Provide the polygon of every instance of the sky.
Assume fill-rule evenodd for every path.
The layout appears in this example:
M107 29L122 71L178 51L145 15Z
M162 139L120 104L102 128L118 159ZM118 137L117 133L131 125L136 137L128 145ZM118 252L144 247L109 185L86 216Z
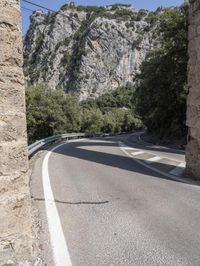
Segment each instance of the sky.
M168 7L169 6L176 6L180 5L185 1L183 0L131 0L100 0L75 0L76 5L109 5L117 3L126 4L131 4L134 8L139 9L141 8L150 10L154 10L158 8L160 6ZM64 0L28 0L30 1L37 4L47 7L50 9L55 10L59 10L60 7L70 1ZM22 29L23 35L25 34L29 27L29 18L31 14L31 11L26 10L22 9ZM24 2L21 0L21 7L22 7L33 10L36 10L40 8L38 8L34 6Z

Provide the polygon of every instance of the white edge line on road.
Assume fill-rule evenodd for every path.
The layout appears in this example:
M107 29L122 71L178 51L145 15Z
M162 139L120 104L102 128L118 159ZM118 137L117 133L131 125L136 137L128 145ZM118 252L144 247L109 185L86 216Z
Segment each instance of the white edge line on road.
M122 147L126 150L133 150L131 151L137 150L131 147Z
M52 250L53 252L54 262L56 266L70 266L72 265L67 245L65 239L60 219L59 215L52 190L49 176L48 163L49 158L52 152L54 151L61 146L66 144L67 143L63 143L53 148L45 155L42 166L42 173L43 187L44 195L46 210L48 224L51 243Z
M133 155L137 155L144 154L144 151L138 151L131 153Z
M126 147L130 147L128 146L124 143L123 142L119 142L120 145L125 148Z
M185 163L180 163L180 164L168 173L178 176L182 174L185 168Z
M192 185L196 185L196 183L191 181L191 180L176 177L168 173L166 173L148 165L145 163L144 163L140 160L135 158L125 150L124 150L122 146L121 148L119 144L120 149L128 156L130 157L138 163L151 170L160 174L169 178L169 179L181 182Z
M154 162L156 162L162 159L162 158L158 156L153 156L155 157L152 157L148 159L145 160L146 163L150 164Z
M147 151L148 150L144 148L146 147L140 147L134 148L136 147L128 146L126 145L125 147L131 147L136 150L140 150L145 152L151 155L152 155L152 157L158 156L157 155L151 152ZM167 156L165 156L161 158L166 159L167 159L171 160L180 164L181 163L182 163L184 162L176 159L173 159ZM124 145L122 141L121 143L120 141L119 146L122 148L124 148ZM132 144L134 144L129 141L128 142L132 145ZM155 152L157 152L156 149ZM120 144L122 143L122 145ZM163 153L165 153L164 151ZM148 149L148 146L147 147Z
M150 148L154 147L156 151L156 149L172 150L176 152L181 152L181 155L184 154L183 150L179 149L177 149L169 147L163 146L153 145L153 143L151 143L144 141L141 137L141 135L139 135L138 138L139 141L144 144L148 146L145 147ZM138 134L139 133L135 133L130 136L137 136ZM132 142L127 139L127 143L128 141L130 144L134 144ZM165 152L164 150L163 152Z

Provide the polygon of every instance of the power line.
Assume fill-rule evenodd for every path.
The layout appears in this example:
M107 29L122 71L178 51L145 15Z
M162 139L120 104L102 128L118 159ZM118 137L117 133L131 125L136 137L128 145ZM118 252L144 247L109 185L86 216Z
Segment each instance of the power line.
M29 12L33 12L36 11L22 6L21 6L22 9Z
M21 0L24 2L29 4L43 9L49 11L47 12L59 13L54 10L50 9L46 7L32 2L28 0ZM35 11L28 8L22 7L22 9L26 10L25 11L33 12ZM64 14L58 14L64 17L69 19L69 16L68 16ZM70 19L72 23L72 27L74 27L74 24L73 19L70 18ZM66 1L69 2L69 1L70 0Z
M24 2L29 4L43 9L49 11L49 12L58 13L57 11L50 9L41 5L39 5L30 1L26 0L21 0ZM33 12L36 11L25 7L24 7L21 8L25 10L26 11ZM69 18L67 15L63 14L58 14L66 18ZM66 1L69 2L69 1L70 0ZM72 22L73 24L73 21Z
M41 5L39 5L30 1L26 0L21 0L24 2L37 7L41 8L50 12L57 12Z
M28 0L20 0L31 5L41 8L50 12L56 13L57 11L50 9L46 7L32 2ZM35 12L32 10L27 8L23 8L24 10L27 9L25 10L30 11ZM60 15L64 17L70 18L64 14L58 14ZM124 21L123 19L119 19L117 18L114 20L119 21ZM68 2L71 0L66 1ZM73 19L72 22L73 24Z

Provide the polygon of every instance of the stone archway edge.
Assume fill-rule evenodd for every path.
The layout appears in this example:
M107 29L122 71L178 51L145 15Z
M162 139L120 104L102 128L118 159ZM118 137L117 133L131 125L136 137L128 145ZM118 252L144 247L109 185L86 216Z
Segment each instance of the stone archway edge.
M33 250L32 245L33 241L32 228L31 203L29 187L28 168L27 138L26 129L25 98L24 76L22 67L23 63L22 48L22 38L20 20L20 11L19 0L1 0L0 3L0 91L0 215L0 265L32 265Z
M200 60L200 0L190 0L189 15L188 46L188 53L189 57L188 66L188 78L189 94L187 100L187 125L189 129L188 138L188 143L186 149L186 161L187 171L188 175L196 179L200 179L200 119L199 121L200 113Z

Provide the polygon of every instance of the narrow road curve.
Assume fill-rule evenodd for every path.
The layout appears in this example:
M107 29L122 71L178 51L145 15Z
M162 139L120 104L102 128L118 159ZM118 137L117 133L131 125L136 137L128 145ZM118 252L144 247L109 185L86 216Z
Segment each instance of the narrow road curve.
M127 151L132 153L131 148L139 150L144 149L155 153L158 158L162 156L177 161L184 161L184 153L171 150L163 150L138 141L135 137L120 136L101 139L82 140L69 142L57 148L48 156L48 172L52 191L62 230L72 266L99 266L104 265L108 266L159 265L183 265L200 266L200 232L199 228L200 222L200 190L199 186L171 180L165 176L145 167L130 157L119 147L119 143L126 143ZM42 230L40 239L46 265L62 265L55 262L55 254L52 256L52 243L49 239L48 224L45 207L45 197L43 192L42 175L42 168L44 156L42 155L36 162L33 172L31 184L32 194L42 222ZM55 219L53 214L50 219ZM68 265L63 261L63 266Z

